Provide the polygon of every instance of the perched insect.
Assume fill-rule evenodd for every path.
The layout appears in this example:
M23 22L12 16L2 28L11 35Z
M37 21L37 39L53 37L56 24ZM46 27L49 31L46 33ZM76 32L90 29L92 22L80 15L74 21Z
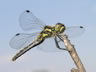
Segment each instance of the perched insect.
M41 20L36 17L33 13L28 10L24 11L20 16L20 20L19 18L21 28L24 30L31 30L35 33L29 34L31 33L18 33L11 39L9 44L10 44L11 47L15 49L19 49L22 48L12 59L12 61L14 61L19 57L25 53L29 50L35 47L37 47L37 49L45 51L56 51L67 50L64 48L62 48L59 46L62 42L63 44L61 37L60 39L60 35L59 34L63 33L67 35L69 36L67 37L73 37L81 35L84 31L84 27L82 26L66 27L64 24L60 23L56 23L56 25L52 26L44 24ZM52 46L55 45L55 47ZM43 47L44 46L46 47Z

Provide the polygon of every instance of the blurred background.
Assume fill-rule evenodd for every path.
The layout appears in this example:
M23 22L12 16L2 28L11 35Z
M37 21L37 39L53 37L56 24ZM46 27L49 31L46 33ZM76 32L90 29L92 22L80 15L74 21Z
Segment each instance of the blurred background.
M47 24L50 25L54 25L58 22L64 23L67 26L77 26L81 25L85 27L85 31L83 35L77 38L71 39L70 39L72 44L74 44L78 54L80 58L84 65L87 72L95 72L96 70L96 48L95 44L96 44L96 22L96 0L0 0L0 72L36 72L36 70L39 72L40 69L40 71L44 70L50 72L70 72L70 69L74 67L76 67L68 52L58 52L52 53L39 51L35 49L33 49L28 52L21 57L15 62L12 62L11 59L17 52L17 50L13 49L9 46L9 42L13 35L19 32L27 33L21 29L19 25L19 17L21 13L27 9L28 9L33 12L33 13Z

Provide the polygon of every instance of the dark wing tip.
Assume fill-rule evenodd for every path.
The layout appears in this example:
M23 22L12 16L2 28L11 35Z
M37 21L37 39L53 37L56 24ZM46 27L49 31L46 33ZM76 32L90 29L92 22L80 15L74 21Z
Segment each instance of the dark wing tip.
M16 36L20 35L20 33L17 33Z
M80 28L85 28L82 26L80 26Z
M26 10L27 13L30 13L30 10Z
M14 58L12 58L12 61L16 61L16 59Z

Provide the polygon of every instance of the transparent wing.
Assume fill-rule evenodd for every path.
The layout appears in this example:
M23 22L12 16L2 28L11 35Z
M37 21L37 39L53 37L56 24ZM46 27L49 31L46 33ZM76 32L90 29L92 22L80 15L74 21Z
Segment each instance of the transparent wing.
M64 30L64 34L68 35L69 38L74 38L79 36L83 34L85 30L83 26L75 26L71 27L67 27L65 31Z
M49 52L60 52L65 50L61 50L56 47L55 41L53 37L52 37L50 38L45 39L45 41L37 47L37 49L42 51ZM60 41L58 42L60 45L60 47L65 48L64 43L62 41L61 42L59 38L56 40Z
M38 30L42 30L42 29L45 25L41 20L36 17L33 13L28 10L25 11L21 14L19 19L21 28L24 30L35 30L33 29Z
M14 36L13 37L10 41L9 44L12 48L17 49L23 48L24 47L28 45L33 42L36 38L38 36L39 32L30 34L24 33L18 33Z

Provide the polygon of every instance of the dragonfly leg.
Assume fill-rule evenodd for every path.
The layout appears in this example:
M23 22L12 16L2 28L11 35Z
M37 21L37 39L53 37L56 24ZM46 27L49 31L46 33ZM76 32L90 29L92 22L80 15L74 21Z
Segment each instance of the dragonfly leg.
M58 43L56 36L55 35L54 41L55 39L56 46L57 48L62 50L69 51L65 48L61 48Z

